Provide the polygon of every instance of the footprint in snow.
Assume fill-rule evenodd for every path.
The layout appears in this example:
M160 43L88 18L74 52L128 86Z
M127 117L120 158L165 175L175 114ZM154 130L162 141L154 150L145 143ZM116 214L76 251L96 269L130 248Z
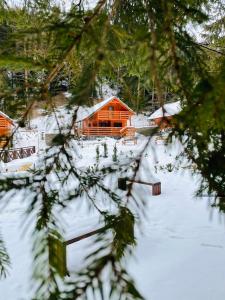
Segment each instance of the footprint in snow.
M206 247L210 247L223 249L224 247L221 245L216 245L204 243L201 243L201 246Z
M172 235L171 234L170 238L175 239L185 239L185 237L178 236Z

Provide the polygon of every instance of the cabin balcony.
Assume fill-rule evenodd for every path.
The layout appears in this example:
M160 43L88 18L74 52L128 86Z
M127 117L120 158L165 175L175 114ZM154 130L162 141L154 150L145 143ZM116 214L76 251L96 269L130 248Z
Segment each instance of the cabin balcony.
M122 128L123 127L86 127L82 129L82 134L86 136L107 136L120 137L120 132Z
M130 116L130 112L126 111L99 111L97 114L97 119L100 120L128 120Z
M106 136L117 137L134 136L136 131L134 127L86 127L81 130L81 133L86 136Z

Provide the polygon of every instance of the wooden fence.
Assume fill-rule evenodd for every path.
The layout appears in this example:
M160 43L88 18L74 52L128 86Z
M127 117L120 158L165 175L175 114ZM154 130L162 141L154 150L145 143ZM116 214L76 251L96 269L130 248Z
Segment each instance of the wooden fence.
M119 127L86 127L82 130L82 134L88 136L113 136L120 137L120 130L123 128Z
M0 161L2 161L5 163L7 163L11 161L16 159L20 159L28 157L35 153L35 146L30 146L32 147L27 147L11 149L1 150L0 153Z

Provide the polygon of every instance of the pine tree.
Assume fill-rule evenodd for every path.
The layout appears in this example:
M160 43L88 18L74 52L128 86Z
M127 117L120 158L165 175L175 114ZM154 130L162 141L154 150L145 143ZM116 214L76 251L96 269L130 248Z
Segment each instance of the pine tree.
M225 162L225 98L225 61L223 51L213 51L200 44L189 34L187 27L191 24L204 25L210 18L211 10L206 9L216 1L204 0L167 1L161 0L118 0L112 1L100 0L93 9L85 10L83 1L64 12L51 1L40 0L36 1L24 1L24 7L11 7L4 1L0 1L0 29L2 33L0 40L0 66L6 77L2 79L1 99L9 99L15 107L20 103L20 99L26 100L26 108L21 117L21 123L25 120L34 102L43 99L51 105L50 85L61 76L71 75L73 84L73 96L69 103L70 107L87 104L98 82L105 79L113 81L124 87L135 78L136 83L127 88L126 93L132 95L132 91L136 91L138 98L131 100L135 106L140 108L143 88L151 90L154 82L153 92L161 106L165 100L164 94L165 90L181 99L183 109L175 124L174 132L184 145L184 150L189 160L194 162L202 176L202 185L200 191L215 192L217 196L224 196L225 192L224 166ZM104 172L88 169L84 171L77 169L74 163L76 159L68 148L71 137L70 133L76 119L77 110L75 108L73 123L67 134L60 133L56 138L57 150L49 149L40 168L32 173L19 178L13 177L0 180L1 195L5 195L9 190L11 198L22 189L31 202L28 210L35 221L33 253L34 257L34 278L38 279L35 299L75 299L88 297L92 291L102 294L105 270L109 271L108 281L111 285L111 294L106 296L107 299L142 299L124 265L123 256L130 252L130 248L135 245L134 227L135 223L134 212L129 209L114 192L103 185L106 174L111 174L112 168L107 168ZM63 232L54 213L57 207L64 207L82 195L86 195L89 205L99 213L105 224L104 230L96 237L95 244L96 251L90 254L88 266L67 284L63 278L62 261L58 261L58 253L63 253ZM101 210L96 199L88 193L95 188L111 203L112 201L116 208L115 212ZM0 274L4 275L10 262L4 244L0 240ZM78 182L72 194L62 193L70 182ZM20 83L14 82L10 85L10 81L17 81L15 76L7 76L12 73L27 74ZM61 188L51 188L50 176L60 179L57 183ZM225 212L223 197L214 202ZM113 150L113 162L118 161L116 144ZM107 230L112 230L112 239L108 239ZM141 214L140 208L136 207L135 215ZM211 66L208 62L208 57L212 62ZM222 0L216 2L223 5ZM65 290L60 289L66 284Z

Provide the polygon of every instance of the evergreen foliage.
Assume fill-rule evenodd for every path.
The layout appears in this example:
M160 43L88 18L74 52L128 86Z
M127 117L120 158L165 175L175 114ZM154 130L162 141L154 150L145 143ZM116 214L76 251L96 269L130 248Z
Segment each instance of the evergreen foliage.
M10 260L8 255L4 244L2 238L1 234L0 236L0 278L5 277L6 277L9 270L8 271L10 264Z
M53 108L51 88L59 78L70 78L73 95L70 100L69 107L74 110L73 122L67 134L60 132L54 140L55 144L46 154L38 168L25 175L10 175L0 179L0 195L6 203L20 192L29 205L27 218L35 221L33 250L34 260L34 279L36 283L36 292L35 299L87 299L91 292L91 297L97 293L99 299L142 299L124 265L123 256L129 254L135 243L134 227L135 223L134 213L140 217L143 209L141 204L131 208L128 201L124 203L113 191L105 187L103 182L106 175L115 172L120 172L119 168L92 169L80 170L76 165L76 152L71 150L71 132L77 116L77 105L89 104L98 83L105 80L115 82L122 87L122 93L128 97L138 111L143 106L144 92L155 91L158 103L164 104L166 90L181 100L183 111L177 116L173 132L183 144L186 157L195 164L202 177L202 184L199 192L216 193L215 203L224 213L225 177L224 167L225 163L225 62L224 51L217 47L224 47L224 30L220 31L224 18L224 14L214 22L210 22L212 8L217 9L217 5L223 5L223 0L187 0L181 1L165 0L99 0L93 9L85 10L83 1L72 5L70 9L64 11L52 1L43 0L33 1L25 1L19 6L11 6L5 1L0 1L0 34L1 102L7 113L18 110L21 124L25 122L35 101L46 100ZM98 247L96 251L89 254L84 269L69 280L64 277L65 269L62 227L55 213L57 209L63 209L71 202L85 196L91 208L97 211L105 226L94 242ZM196 24L207 27L206 41L212 44L208 46L200 44L189 34L188 27ZM9 266L9 256L0 237L0 275L4 276ZM115 207L114 214L110 211L102 211L98 204L98 197L101 193ZM113 161L118 162L116 143L113 150ZM103 288L106 281L110 286L109 293ZM96 150L96 160L100 152ZM70 190L71 181L74 184Z

